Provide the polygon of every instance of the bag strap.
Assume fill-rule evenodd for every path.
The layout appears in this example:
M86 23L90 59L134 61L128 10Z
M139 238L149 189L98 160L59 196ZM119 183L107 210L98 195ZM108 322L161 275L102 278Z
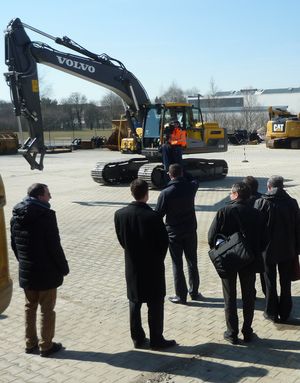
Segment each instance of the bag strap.
M235 217L238 223L240 231L244 237L246 237L246 233L244 227L245 226L243 226L238 213L238 209L237 208L233 208L232 210L233 214Z

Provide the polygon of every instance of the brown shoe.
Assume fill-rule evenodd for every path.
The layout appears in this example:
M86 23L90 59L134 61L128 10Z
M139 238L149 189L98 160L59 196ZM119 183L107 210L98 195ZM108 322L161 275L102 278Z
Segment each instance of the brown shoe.
M40 352L40 356L43 357L47 357L53 354L54 353L55 353L62 349L62 345L61 343L57 343L53 342L52 347L50 349L43 351Z

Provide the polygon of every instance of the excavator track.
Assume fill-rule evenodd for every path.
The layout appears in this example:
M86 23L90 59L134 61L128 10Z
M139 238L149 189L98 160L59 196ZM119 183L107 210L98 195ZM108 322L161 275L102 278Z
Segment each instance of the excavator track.
M128 160L111 162L110 163L104 162L98 162L95 168L91 170L91 175L94 181L101 184L113 185L114 184L129 183L138 176L138 171L141 166L148 162L148 160L144 158L133 158Z
M228 165L225 160L211 159L188 158L183 160L184 170L194 178L200 181L204 181L218 179L226 177L228 170Z
M164 168L163 164L159 163L148 163L142 166L141 166L138 172L138 178L140 178L148 182L149 187L156 189L161 189L165 186L166 186L168 182L170 179L164 169Z
M184 171L194 178L200 181L212 180L222 178L226 176L228 172L228 166L225 160L207 159L189 158L183 160ZM163 165L158 163L147 163L139 168L138 177L147 181L150 187L156 189L161 189L166 186L169 180L170 180L164 169Z

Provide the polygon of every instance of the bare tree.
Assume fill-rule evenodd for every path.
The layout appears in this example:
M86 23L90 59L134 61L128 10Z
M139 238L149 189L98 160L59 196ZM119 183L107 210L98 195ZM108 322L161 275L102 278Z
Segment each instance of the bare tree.
M250 132L256 130L261 127L261 123L264 119L266 117L266 113L260 111L259 108L260 104L258 103L257 98L255 94L255 89L250 87L242 91L243 93L244 102L244 106L243 110L242 115L243 128Z
M0 130L3 131L13 131L17 130L17 124L16 119L14 115L13 108L13 106L11 102L1 101L0 99Z
M86 105L85 114L85 119L86 127L87 127L91 130L99 128L101 116L101 112L100 107L95 104L97 103L91 102Z
M122 99L117 95L111 92L109 92L102 98L100 102L102 107L103 115L103 121L105 125L111 126L111 121L114 119L119 119L120 115L124 113L124 105Z
M180 88L173 82L167 90L167 91L162 94L161 96L156 98L160 102L186 102L186 99L185 92Z
M87 99L86 96L79 93L78 92L74 92L66 99L61 101L64 107L64 111L68 114L70 120L69 122L73 130L77 128L81 130L82 130L84 119L84 113L85 107L87 103Z
M220 123L219 121L220 117L217 112L217 108L219 107L219 101L217 97L217 93L219 90L215 82L214 78L210 78L210 88L208 93L206 97L207 97L207 105L210 111L208 111L210 112L205 114L206 118L206 120L211 121L216 121Z

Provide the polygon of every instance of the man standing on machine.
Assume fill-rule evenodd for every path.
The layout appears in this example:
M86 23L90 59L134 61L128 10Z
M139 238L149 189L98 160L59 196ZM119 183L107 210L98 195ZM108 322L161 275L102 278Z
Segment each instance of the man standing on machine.
M186 145L187 136L186 134L186 130L182 129L179 121L172 121L164 127L164 143L162 146L162 156L164 167L166 172L168 172L169 166L174 163L178 163L178 164L182 165L182 150Z

